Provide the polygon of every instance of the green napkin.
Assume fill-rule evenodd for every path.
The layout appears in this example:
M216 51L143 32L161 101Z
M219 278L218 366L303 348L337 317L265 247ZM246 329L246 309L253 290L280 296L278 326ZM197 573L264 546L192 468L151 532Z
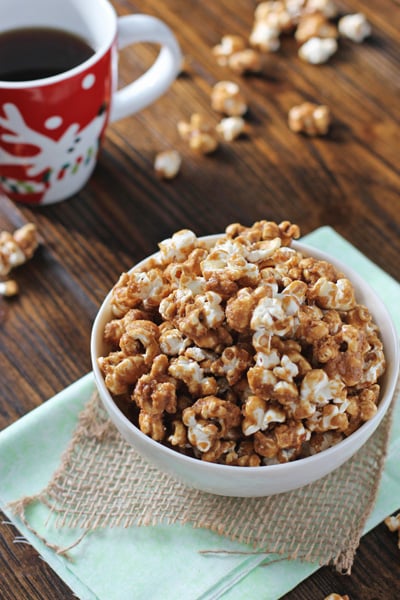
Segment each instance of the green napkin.
M70 551L71 560L57 554L30 531L31 527L47 540L61 547L72 545L82 532L63 528L57 529L46 523L49 510L39 503L32 505L27 512L28 527L12 514L7 505L11 501L39 493L47 484L55 470L76 426L78 415L89 398L94 388L92 373L84 377L0 433L0 506L22 534L81 599L118 600L149 599L175 600L179 598L210 600L223 597L229 600L240 600L244 597L261 597L265 600L277 600L317 569L319 565L283 560L274 563L276 556L269 557L270 565L256 568L266 557L259 555L231 554L227 552L251 552L251 548L206 530L194 529L189 525L159 525L155 527L101 529L87 534L80 543ZM324 227L303 238L305 242L345 261L368 279L387 305L400 332L400 287L397 283L330 228ZM400 455L400 406L396 406L387 459L375 508L367 521L367 531L400 506L400 477L398 470ZM202 554L202 550L226 550L223 554Z

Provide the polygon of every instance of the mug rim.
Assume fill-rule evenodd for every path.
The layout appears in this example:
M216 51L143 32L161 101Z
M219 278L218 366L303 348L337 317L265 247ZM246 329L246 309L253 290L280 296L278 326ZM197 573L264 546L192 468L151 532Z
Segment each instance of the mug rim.
M117 15L111 3L107 0L96 0L101 3L109 13L108 19L113 19L110 23L112 27L112 34L90 57L78 65L72 68L57 74L44 78L20 81L8 81L0 79L0 90L18 90L40 88L56 84L62 81L72 78L82 72L96 64L114 45L117 39ZM53 27L70 33L75 33L71 30Z

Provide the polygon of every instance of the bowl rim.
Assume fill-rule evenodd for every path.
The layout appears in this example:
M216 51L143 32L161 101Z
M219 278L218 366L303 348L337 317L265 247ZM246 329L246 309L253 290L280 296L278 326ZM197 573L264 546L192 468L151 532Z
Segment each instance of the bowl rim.
M246 474L250 477L255 473L271 473L284 469L288 474L290 470L314 465L323 460L329 460L330 456L357 446L356 451L363 445L379 425L391 404L399 375L400 350L398 336L391 316L384 302L367 281L358 274L355 270L326 252L300 242L293 241L290 247L307 255L330 262L348 278L356 288L363 287L368 294L374 306L374 312L379 312L388 325L388 333L391 337L394 353L391 359L391 365L386 364L386 369L391 368L391 378L385 381L385 392L378 405L377 413L346 438L334 445L313 455L280 464L251 466L227 465L204 461L194 457L188 456L173 449L143 433L119 408L105 385L104 378L97 363L99 331L100 326L104 327L104 317L109 308L113 287L107 294L99 308L92 326L90 345L90 352L95 381L101 400L113 421L121 421L136 436L155 450L169 456L173 459L204 470L216 469L221 472ZM159 255L159 250L138 262L126 272L131 273ZM211 243L224 235L223 233L197 237L199 241ZM368 437L364 441L364 432ZM373 430L368 436L369 429Z

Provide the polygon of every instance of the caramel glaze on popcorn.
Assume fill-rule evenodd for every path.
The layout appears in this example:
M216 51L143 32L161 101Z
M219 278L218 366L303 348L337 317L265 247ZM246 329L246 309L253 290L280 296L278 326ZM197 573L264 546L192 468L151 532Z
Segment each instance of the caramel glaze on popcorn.
M236 223L227 227L225 234L210 248L191 231L183 229L159 244L160 252L142 269L122 274L112 293L111 305L115 318L105 325L104 338L112 351L98 360L107 388L137 426L148 436L190 456L227 465L254 466L282 463L315 454L341 441L376 414L380 389L378 381L385 368L385 359L378 331L367 308L357 303L351 282L327 262L304 256L291 247L292 240L300 236L299 228L287 221L280 223L261 221L248 228Z

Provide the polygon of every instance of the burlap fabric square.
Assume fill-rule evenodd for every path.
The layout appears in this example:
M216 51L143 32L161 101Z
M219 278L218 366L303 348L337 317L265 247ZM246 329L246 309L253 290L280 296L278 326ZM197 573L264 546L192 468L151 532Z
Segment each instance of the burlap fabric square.
M93 529L179 523L212 530L237 541L250 544L253 552L279 554L286 558L334 565L339 572L349 573L366 520L373 506L383 466L390 427L391 411L365 446L342 467L324 478L299 490L264 498L240 498L216 496L187 488L147 463L125 442L109 419L95 394L82 411L74 434L57 470L46 488L38 496L25 498L12 504L12 509L32 531L25 517L26 507L33 502L42 502L51 509L55 526L65 528L81 528L84 533ZM400 394L398 384L394 398ZM60 549L49 544L56 552Z

